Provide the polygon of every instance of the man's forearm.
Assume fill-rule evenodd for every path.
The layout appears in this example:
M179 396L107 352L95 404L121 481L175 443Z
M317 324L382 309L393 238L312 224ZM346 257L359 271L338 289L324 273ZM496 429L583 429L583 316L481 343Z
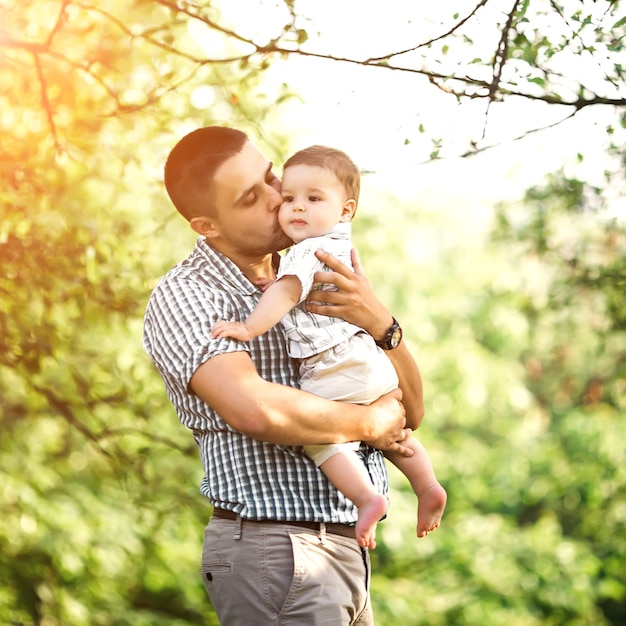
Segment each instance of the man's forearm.
M403 392L402 401L406 410L406 423L407 427L414 429L418 428L424 416L424 410L423 389L421 375L418 366L404 341L396 348L386 352L395 368L399 379L399 385Z
M273 443L289 445L301 445L365 440L370 441L380 440L393 434L399 435L404 423L404 411L396 400L390 399L367 406L335 402L286 386L267 382L260 377L246 352L238 352L214 357L201 366L192 377L190 385L193 391L206 402L233 428L253 438Z
M228 416L221 415L238 430L253 438L272 443L290 445L302 445L326 443L342 443L378 437L378 432L376 424L371 423L366 407L333 402L308 393L284 386L264 382L254 390L254 402L247 402L244 398L239 406L235 407L231 405Z

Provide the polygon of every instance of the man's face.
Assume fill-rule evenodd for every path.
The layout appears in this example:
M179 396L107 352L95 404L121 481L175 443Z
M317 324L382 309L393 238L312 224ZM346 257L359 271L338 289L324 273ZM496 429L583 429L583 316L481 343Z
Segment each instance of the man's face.
M263 255L286 248L292 243L283 232L278 222L278 209L282 201L280 180L273 174L272 165L249 140L239 153L226 161L214 172L214 193L213 202L216 212L215 224L219 235L212 240L212 245L229 257Z

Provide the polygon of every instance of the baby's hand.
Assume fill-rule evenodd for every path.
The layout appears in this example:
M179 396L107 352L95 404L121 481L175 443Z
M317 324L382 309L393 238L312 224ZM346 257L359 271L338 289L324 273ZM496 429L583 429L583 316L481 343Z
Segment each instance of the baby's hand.
M272 285L275 281L271 279L262 277L254 280L253 283L264 292L266 291L268 287Z
M211 334L214 339L229 337L241 341L249 341L252 337L247 327L241 322L229 322L221 320L215 324L211 330Z

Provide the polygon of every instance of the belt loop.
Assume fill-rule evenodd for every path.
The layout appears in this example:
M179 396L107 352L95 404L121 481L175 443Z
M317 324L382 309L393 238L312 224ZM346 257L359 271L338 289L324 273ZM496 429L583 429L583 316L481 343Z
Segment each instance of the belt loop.
M233 536L233 539L238 540L240 540L242 535L242 525L243 521L241 517L242 516L237 515L236 522L237 524L235 532Z
M320 543L324 544L324 542L326 535L326 525L324 522L320 522L319 532L319 536L318 536Z

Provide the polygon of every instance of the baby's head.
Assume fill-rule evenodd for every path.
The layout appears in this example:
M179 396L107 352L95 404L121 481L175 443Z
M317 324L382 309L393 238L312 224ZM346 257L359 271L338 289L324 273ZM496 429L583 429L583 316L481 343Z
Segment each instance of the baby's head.
M283 201L278 214L278 219L282 229L295 244L307 239L326 235L340 222L351 222L356 209L359 194L360 180L359 170L346 154L339 150L323 146L315 145L300 151L291 156L284 165L282 188Z
M319 145L314 145L297 152L286 161L283 167L283 173L291 166L300 165L305 165L319 167L329 171L334 175L344 188L346 195L346 199L352 199L358 204L360 189L360 173L358 168L348 156L340 150L325 146Z

